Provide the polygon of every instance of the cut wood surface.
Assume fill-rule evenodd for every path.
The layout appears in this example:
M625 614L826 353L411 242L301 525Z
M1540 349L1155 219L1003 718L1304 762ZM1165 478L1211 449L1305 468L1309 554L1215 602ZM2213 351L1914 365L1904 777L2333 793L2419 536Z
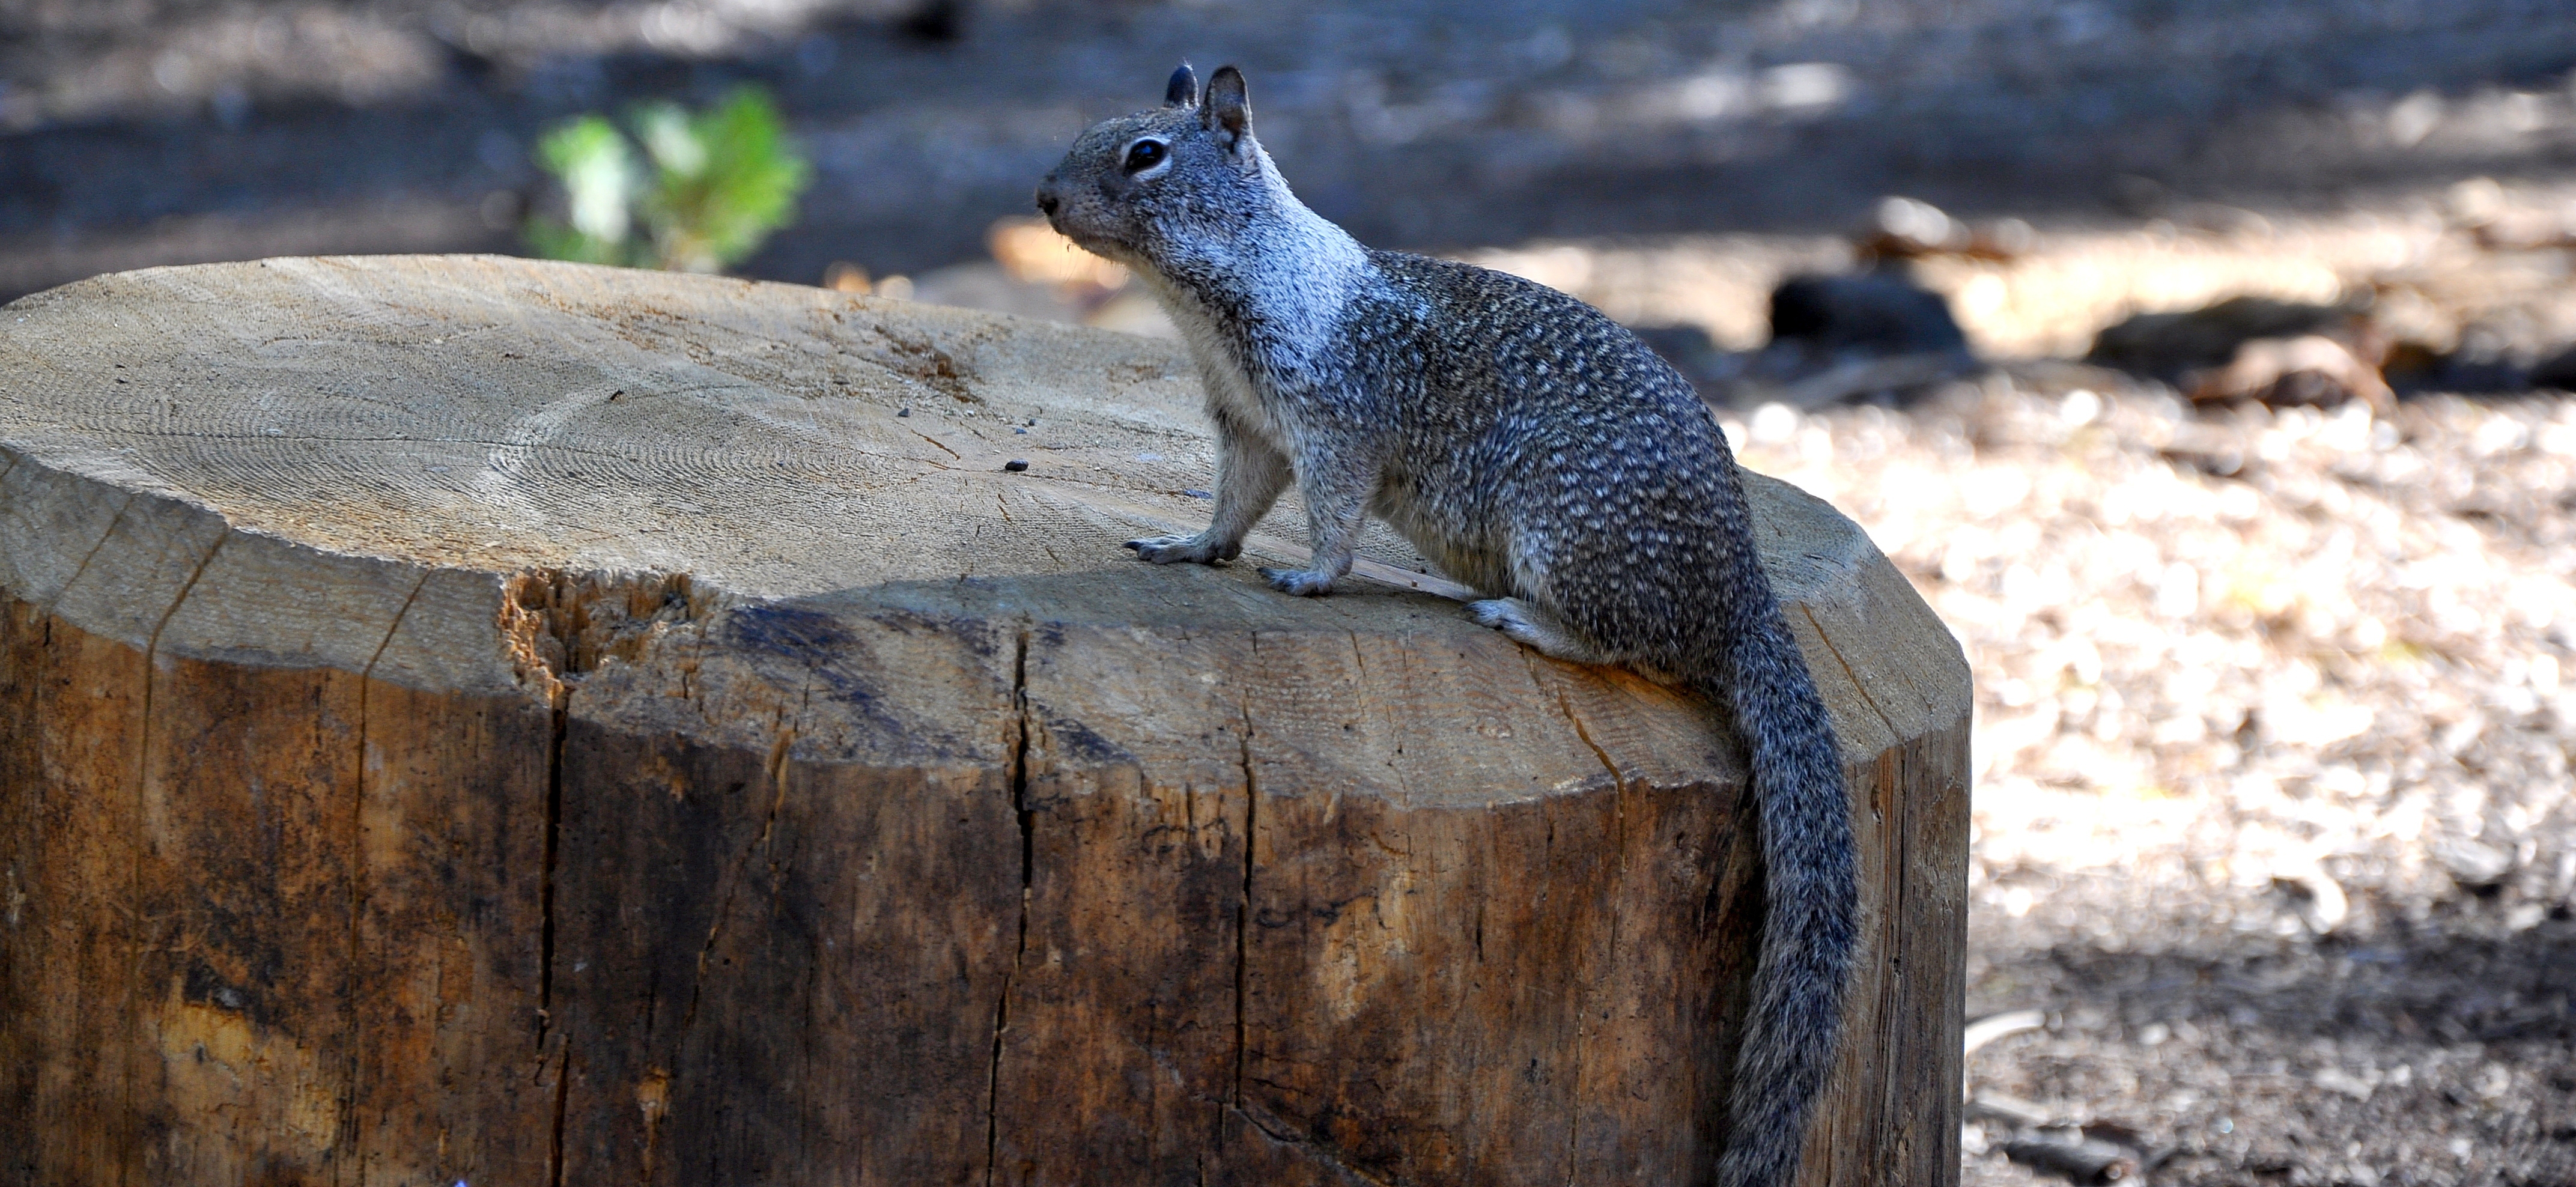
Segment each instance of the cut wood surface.
M1711 708L1623 672L1550 662L1471 622L1401 540L1372 528L1361 580L1319 601L1270 592L1251 562L1299 560L1302 511L1283 506L1232 567L1149 567L1118 542L1204 523L1213 463L1194 376L1172 343L806 288L487 258L345 258L156 269L81 282L0 308L0 941L0 1180L35 1184L1684 1183L1708 1176L1761 907L1741 752ZM1953 639L1855 525L1792 487L1749 479L1766 560L1837 723L1851 774L1868 921L1843 1058L1809 1143L1808 1185L1955 1182L1964 934L1968 673Z

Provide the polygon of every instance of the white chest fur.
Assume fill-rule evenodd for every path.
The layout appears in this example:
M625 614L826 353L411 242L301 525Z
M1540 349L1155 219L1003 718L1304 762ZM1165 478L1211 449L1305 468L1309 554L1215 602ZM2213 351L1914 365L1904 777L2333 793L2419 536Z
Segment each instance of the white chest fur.
M1242 345L1222 328L1216 316L1196 295L1148 272L1147 277L1168 314L1180 332L1205 385L1209 415L1224 418L1278 449L1284 444L1281 426L1272 411L1274 404L1255 377L1255 369L1242 354Z
M1273 185L1271 210L1224 240L1192 242L1178 248L1188 260L1182 274L1217 277L1226 291L1219 302L1148 267L1139 270L1181 332L1205 380L1209 410L1290 456L1307 397L1331 394L1320 389L1341 382L1346 352L1339 345L1353 304L1372 286L1383 283L1365 249L1340 229L1305 207L1277 180L1264 157L1262 164ZM1243 318L1243 325L1227 324L1228 316Z

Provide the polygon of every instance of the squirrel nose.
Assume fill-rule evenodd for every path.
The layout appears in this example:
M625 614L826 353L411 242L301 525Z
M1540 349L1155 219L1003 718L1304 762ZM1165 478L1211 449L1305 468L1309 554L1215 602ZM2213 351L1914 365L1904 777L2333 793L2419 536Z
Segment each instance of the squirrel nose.
M1052 183L1040 186L1036 193L1036 204L1043 213L1051 218L1057 213L1061 203Z

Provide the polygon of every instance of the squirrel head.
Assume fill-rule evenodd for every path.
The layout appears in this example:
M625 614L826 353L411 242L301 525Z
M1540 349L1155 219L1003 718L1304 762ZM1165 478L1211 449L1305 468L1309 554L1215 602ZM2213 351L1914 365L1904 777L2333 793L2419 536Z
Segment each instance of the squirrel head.
M1194 72L1185 62L1170 78L1163 107L1099 122L1084 132L1037 189L1035 202L1054 228L1087 250L1124 264L1166 271L1176 257L1200 254L1213 244L1230 241L1287 192L1252 132L1246 84L1242 73L1230 64L1215 72L1202 95Z

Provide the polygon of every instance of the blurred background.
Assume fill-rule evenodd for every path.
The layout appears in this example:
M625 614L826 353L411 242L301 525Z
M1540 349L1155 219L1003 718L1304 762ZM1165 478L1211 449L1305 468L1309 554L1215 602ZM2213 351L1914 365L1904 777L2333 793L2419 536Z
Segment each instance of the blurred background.
M1571 291L1641 330L1707 393L1749 465L1802 483L1860 519L1959 635L1978 674L1967 1182L2576 1185L2576 669L2576 12L2561 0L1407 0L1298 3L1197 0L0 0L0 299L117 269L284 254L496 251L737 274L1168 334L1120 271L1072 251L1027 217L1034 182L1087 122L1152 103L1176 61L1245 66L1262 139L1310 205L1373 244L1467 257Z

